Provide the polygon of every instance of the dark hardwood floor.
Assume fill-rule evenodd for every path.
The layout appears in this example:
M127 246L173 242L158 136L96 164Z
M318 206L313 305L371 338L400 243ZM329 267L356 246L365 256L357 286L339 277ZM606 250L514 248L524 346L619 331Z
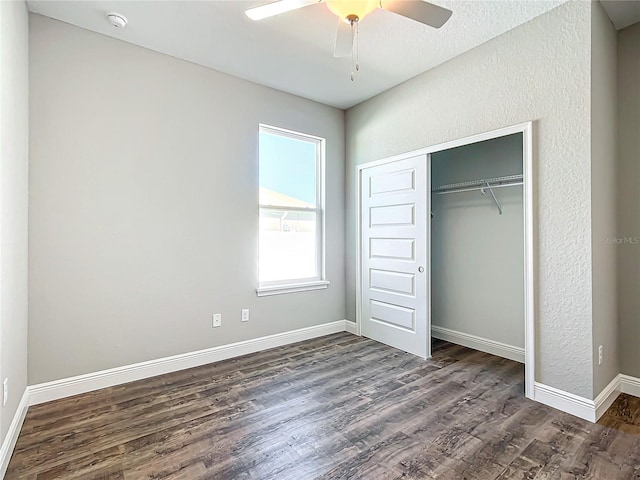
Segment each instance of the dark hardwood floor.
M49 479L118 480L159 479L374 479L640 479L640 399L622 395L597 426L523 398L523 366L515 362L436 340L432 360L424 361L376 342L343 333L53 402L30 408L5 479L45 480Z

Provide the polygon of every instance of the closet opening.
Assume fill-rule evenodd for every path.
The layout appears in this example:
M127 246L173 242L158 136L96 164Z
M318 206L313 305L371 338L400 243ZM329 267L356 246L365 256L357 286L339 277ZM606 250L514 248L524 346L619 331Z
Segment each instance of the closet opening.
M503 136L439 151L430 154L431 204L431 276L431 335L436 345L439 339L525 364L525 284L524 171L523 132Z
M356 333L424 358L431 357L432 338L442 340L524 363L526 397L533 398L535 381L535 314L533 226L533 124L529 122L456 140L356 166L357 198L356 246Z

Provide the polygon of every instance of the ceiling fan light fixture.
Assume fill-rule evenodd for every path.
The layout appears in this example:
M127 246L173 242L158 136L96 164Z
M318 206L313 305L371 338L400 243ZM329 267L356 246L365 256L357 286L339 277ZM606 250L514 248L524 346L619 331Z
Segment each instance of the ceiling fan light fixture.
M351 23L350 18L357 17L358 21L362 20L366 15L370 13L378 7L380 3L380 0L326 0L325 2L330 11L346 22Z

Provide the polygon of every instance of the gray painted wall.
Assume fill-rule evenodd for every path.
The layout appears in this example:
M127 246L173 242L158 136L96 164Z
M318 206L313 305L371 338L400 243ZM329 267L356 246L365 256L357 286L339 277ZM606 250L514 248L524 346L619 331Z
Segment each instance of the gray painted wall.
M31 384L345 319L344 250L344 112L37 15L31 15L31 145L29 379ZM326 187L326 251L328 290L257 298L258 177L257 162L258 123L262 122L327 138ZM222 328L211 328L211 314L222 312ZM251 321L240 323L240 308L251 308Z
M537 351L536 380L587 398L593 397L591 198L591 82L591 2L569 2L440 66L347 111L347 247L347 314L349 319L355 319L355 229L354 225L355 165L451 140L531 120L535 121L535 185L537 276Z
M495 193L504 208L501 216L490 194L484 196L478 191L443 195L432 195L432 299L432 323L437 326L522 348L524 347L524 247L523 186L496 189ZM432 155L432 186L510 175L522 174L522 134L517 134L449 150Z
M616 113L617 109L616 64L616 31L599 2L594 2L592 13L592 29L591 50L592 54L591 77L592 126L591 135L592 182L591 187L592 201L593 309L593 354L594 396L601 392L620 371L618 359L618 318L616 295L616 246L607 240L616 236L616 179ZM598 365L598 347L603 346L603 365Z
M618 193L617 202L618 238L627 239L632 243L623 243L616 246L618 257L618 289L620 356L621 370L624 374L640 377L640 296L637 289L640 284L640 206L640 48L640 22L618 32L618 82Z
M0 116L1 120L0 141L0 356L0 381L9 378L9 399L0 416L0 438L4 439L27 384L27 224L28 202L28 84L29 78L28 51L28 15L25 2L0 2Z

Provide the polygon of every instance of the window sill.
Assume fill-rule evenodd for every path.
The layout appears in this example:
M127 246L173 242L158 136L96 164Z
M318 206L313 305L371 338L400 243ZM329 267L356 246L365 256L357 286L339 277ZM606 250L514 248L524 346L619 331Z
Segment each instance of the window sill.
M256 289L257 297L300 292L324 289L326 289L330 283L329 281L316 281L294 284L260 287Z

